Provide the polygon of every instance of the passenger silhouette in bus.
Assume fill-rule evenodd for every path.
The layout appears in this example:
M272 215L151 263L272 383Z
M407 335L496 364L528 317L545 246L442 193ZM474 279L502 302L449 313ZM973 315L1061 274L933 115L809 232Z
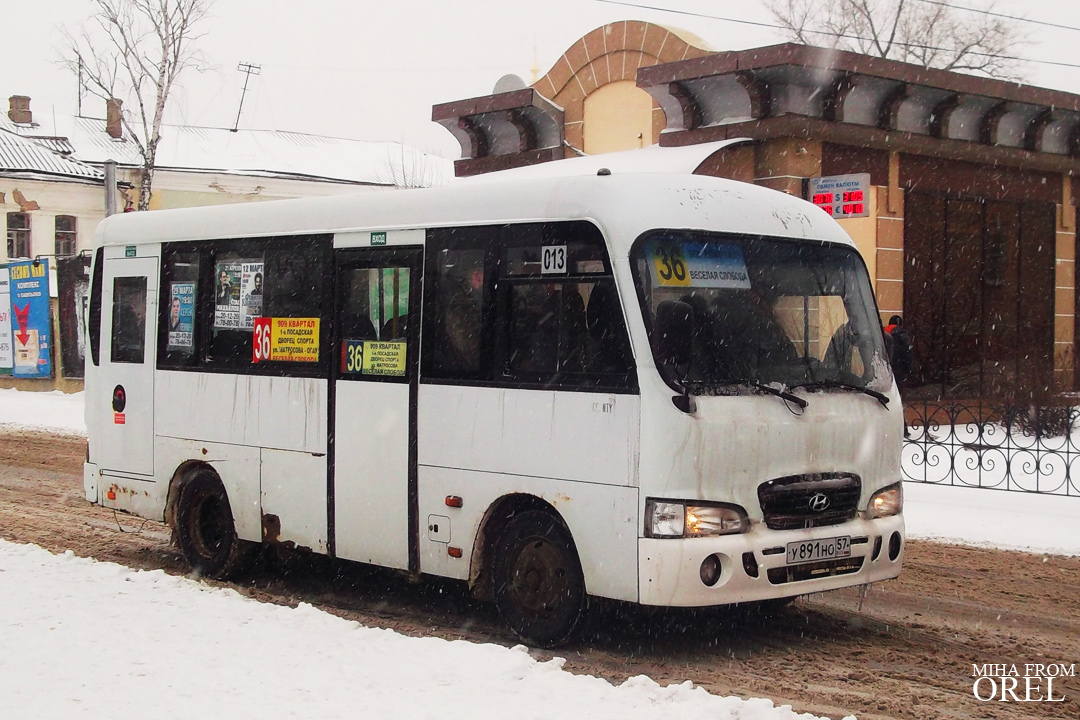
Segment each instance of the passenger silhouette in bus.
M559 372L580 372L584 370L586 360L588 332L584 299L576 285L564 285L563 290L561 326L559 346Z
M623 372L629 369L619 331L621 325L618 321L616 313L620 313L618 300L613 284L609 282L597 282L590 294L586 311L588 330L594 345L589 369L594 372Z

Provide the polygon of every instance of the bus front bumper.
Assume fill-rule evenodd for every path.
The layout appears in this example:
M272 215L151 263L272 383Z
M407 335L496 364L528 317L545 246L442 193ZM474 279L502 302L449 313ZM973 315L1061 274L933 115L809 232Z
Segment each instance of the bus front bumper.
M798 530L772 530L757 522L748 533L715 537L672 539L644 538L639 540L640 603L646 605L684 607L711 606L782 598L893 579L900 574L906 541L902 515L870 520L859 518L840 525ZM788 563L787 545L835 538L850 538L850 556L802 563ZM711 586L702 577L713 579L719 561L719 577ZM712 575L702 570L703 562L711 565Z

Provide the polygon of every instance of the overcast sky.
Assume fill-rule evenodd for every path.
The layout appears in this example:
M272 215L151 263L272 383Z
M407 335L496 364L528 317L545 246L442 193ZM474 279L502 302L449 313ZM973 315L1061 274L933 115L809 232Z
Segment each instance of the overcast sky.
M168 120L202 126L231 127L236 118L244 76L236 67L242 61L261 65L261 75L251 78L240 127L299 131L359 139L400 140L448 157L459 157L459 147L447 131L429 121L433 104L488 94L501 76L512 72L530 82L534 61L542 76L571 44L594 28L616 20L637 19L690 30L715 50L743 49L783 41L779 30L593 0L389 0L216 0L199 46L212 69L185 75ZM35 119L50 126L54 112L60 125L77 110L76 80L56 65L61 42L60 25L76 29L91 12L90 0L0 0L4 21L0 27L0 99L15 94L30 95ZM1080 64L1080 32L1023 23L1031 42L1021 53L1028 58ZM639 4L755 22L772 22L761 2L740 0L642 0ZM998 0L996 10L1037 20L1080 27L1078 0ZM1031 63L1025 67L1029 83L1080 94L1080 68ZM84 101L83 115L104 116L103 102L90 97ZM984 0L948 0L954 4L986 7Z

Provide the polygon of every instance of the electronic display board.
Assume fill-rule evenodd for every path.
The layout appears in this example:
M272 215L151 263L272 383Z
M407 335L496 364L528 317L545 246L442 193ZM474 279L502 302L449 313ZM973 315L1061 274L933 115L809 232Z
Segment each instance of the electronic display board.
M866 173L809 178L808 187L808 200L837 219L864 217L869 216L870 206L870 175Z

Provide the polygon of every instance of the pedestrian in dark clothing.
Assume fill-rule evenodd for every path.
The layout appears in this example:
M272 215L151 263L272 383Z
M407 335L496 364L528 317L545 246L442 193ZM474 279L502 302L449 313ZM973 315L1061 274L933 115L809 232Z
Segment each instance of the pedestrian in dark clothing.
M913 362L913 355L910 337L903 325L903 317L893 314L890 319L889 323L884 329L888 341L890 363L897 386L898 392L903 393L905 381L910 372ZM909 433L905 421L904 436L908 437Z

